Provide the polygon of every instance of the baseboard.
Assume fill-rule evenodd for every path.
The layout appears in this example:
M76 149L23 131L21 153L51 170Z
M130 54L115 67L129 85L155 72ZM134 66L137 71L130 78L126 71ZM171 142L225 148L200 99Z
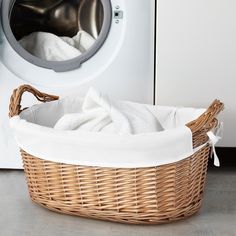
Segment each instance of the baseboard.
M223 167L236 167L236 147L217 147L216 150L218 156L220 161L220 166ZM210 158L209 161L209 167L214 167L213 163L213 159Z

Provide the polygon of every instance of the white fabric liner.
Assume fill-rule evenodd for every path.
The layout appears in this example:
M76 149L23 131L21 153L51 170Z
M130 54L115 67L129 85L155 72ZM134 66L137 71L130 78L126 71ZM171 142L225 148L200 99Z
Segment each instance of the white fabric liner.
M157 132L153 132L132 134L122 134L86 131L82 130L56 130L54 127L58 120L66 114L81 112L84 103L84 99L75 97L68 97L63 99L44 104L35 105L22 112L21 114L10 119L10 124L13 129L19 147L34 156L47 160L61 163L101 167L128 168L151 167L176 162L185 159L197 151L193 149L192 142L192 135L191 130L184 125L199 117L206 109L184 108L146 105L129 102L121 102L124 104L128 104L139 109L148 109L157 119L165 130Z
M73 38L67 37L60 37L54 34L46 32L34 32L26 36L19 40L19 44L26 50L33 55L41 59L49 61L63 61L72 59L79 56L86 51L94 44L95 40L91 35L84 31L79 31Z

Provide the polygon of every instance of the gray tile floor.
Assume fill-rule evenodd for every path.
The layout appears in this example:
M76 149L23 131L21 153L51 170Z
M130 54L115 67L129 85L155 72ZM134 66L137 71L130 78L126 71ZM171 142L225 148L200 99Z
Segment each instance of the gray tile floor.
M133 235L138 236L176 236L180 235L187 236L205 236L236 236L236 169L215 169L209 171L204 204L201 210L197 215L193 216L186 220L170 224L151 226L143 226L125 225L81 218L63 215L51 212L32 203L29 198L25 181L24 176L22 171L6 171L0 170L0 236L60 236L64 235L69 236L98 236L102 235L117 236Z

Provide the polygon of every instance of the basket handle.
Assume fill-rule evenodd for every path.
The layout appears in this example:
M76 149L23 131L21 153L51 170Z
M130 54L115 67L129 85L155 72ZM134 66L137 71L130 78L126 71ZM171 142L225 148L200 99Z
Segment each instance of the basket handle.
M14 116L19 115L22 110L21 107L21 102L23 94L26 92L32 93L37 99L38 100L45 103L46 102L54 101L59 99L59 97L54 95L51 95L44 93L41 92L29 85L21 85L21 86L14 90L12 95L10 99L9 112L9 117L13 117Z
M207 133L207 132L211 130L217 126L218 125L218 121L216 118L219 113L224 109L224 105L221 101L216 99L212 103L204 113L199 117L197 119L190 122L185 126L189 127L191 129L193 136L193 140L195 144L195 147L203 143L208 140Z

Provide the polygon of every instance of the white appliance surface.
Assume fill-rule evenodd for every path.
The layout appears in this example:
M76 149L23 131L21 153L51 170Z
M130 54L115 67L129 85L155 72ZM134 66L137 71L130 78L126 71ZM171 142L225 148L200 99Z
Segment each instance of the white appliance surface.
M113 18L109 35L101 49L90 59L79 68L75 70L67 72L57 73L52 70L44 69L36 66L26 61L15 52L8 42L0 26L0 92L1 96L0 103L0 168L23 168L18 149L8 125L8 109L10 96L14 88L25 83L34 86L38 89L48 93L59 95L61 97L78 94L82 96L85 94L89 87L93 86L99 90L110 95L115 99L132 100L132 101L152 104L154 97L154 36L155 32L154 27L155 1L131 0L127 1L121 0L111 0L113 11L118 5L125 15L118 25ZM28 106L37 102L28 94L23 97L23 106Z
M227 147L236 147L236 124L235 120L236 114L236 98L235 94L236 82L236 23L236 1L228 0L177 0L159 0L158 13L158 46L157 70L156 103L160 105L192 106L195 107L207 107L211 101L217 98L222 100L225 104L225 108L222 118L224 122L224 137L218 146Z

